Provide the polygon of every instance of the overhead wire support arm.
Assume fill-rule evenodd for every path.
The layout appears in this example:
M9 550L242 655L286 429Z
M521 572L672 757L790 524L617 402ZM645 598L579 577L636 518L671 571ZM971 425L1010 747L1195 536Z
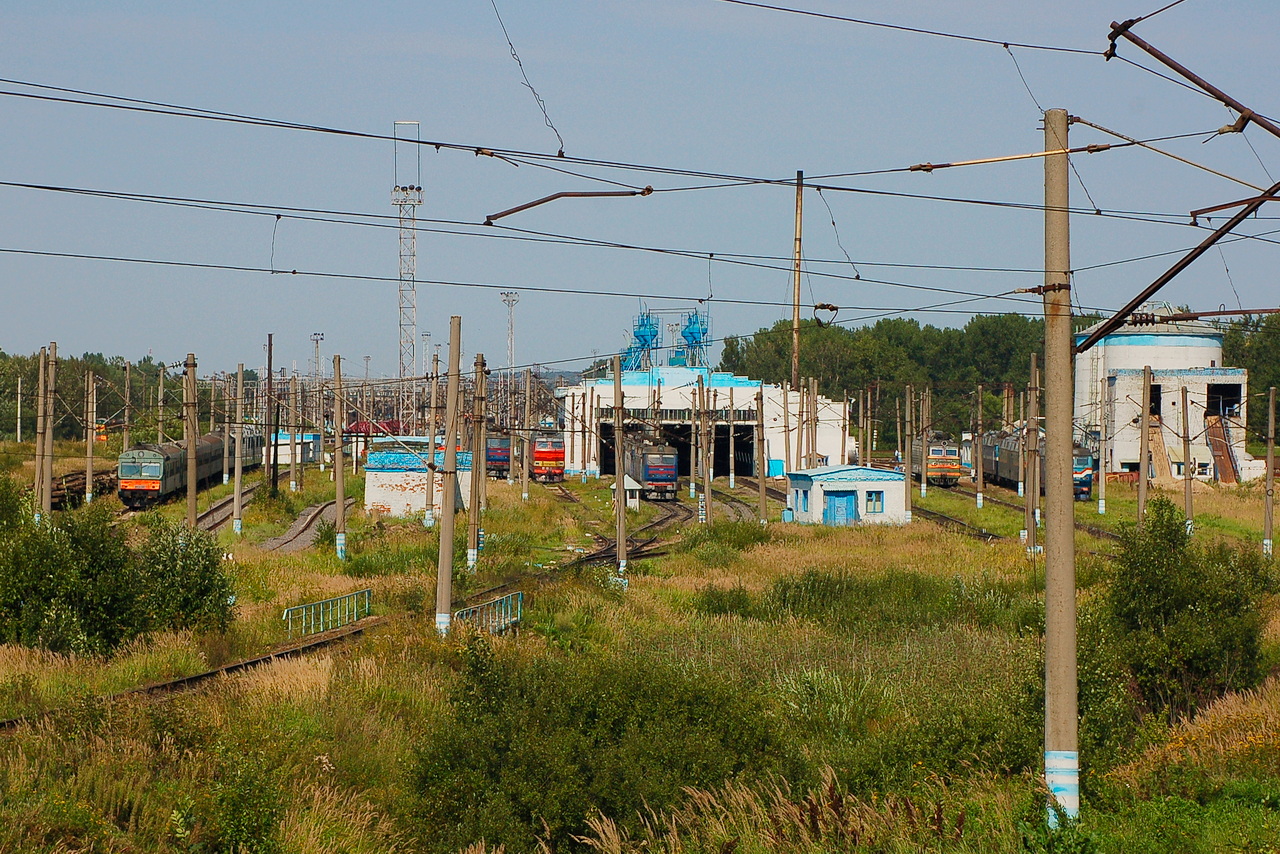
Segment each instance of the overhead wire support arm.
M492 225L495 220L553 201L563 198L590 198L647 196L653 193L653 186L647 186L639 190L611 191L568 191L555 193L527 203L487 216L484 225Z
M1076 355L1084 352L1124 323L1135 310L1237 226L1260 208L1266 201L1273 200L1280 191L1280 183L1276 183L1246 205L1123 307L1083 341L1072 349Z

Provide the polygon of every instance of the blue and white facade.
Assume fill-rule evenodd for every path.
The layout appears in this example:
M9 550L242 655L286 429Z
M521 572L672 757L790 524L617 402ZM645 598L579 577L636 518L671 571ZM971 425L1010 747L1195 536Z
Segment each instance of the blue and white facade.
M433 479L427 463L432 462L431 443L427 437L373 437L366 463L365 507L368 512L391 517L408 517L427 514L428 509L437 517L443 505L443 478L437 473ZM454 498L457 507L465 508L470 495L471 452L458 451L457 456L457 474L458 494ZM444 452L437 450L433 457L437 472L443 469Z
M906 524L909 520L906 505L906 482L904 472L885 469L848 465L833 465L795 471L787 474L789 503L795 522L836 526L871 524Z
M1141 413L1144 365L1152 369L1150 477L1157 482L1180 479L1188 465L1196 479L1232 482L1260 476L1262 466L1245 452L1248 383L1247 370L1222 364L1223 333L1217 326L1201 321L1181 321L1122 327L1104 337L1094 347L1077 357L1075 377L1075 420L1077 440L1097 450L1104 431L1108 445L1103 467L1106 472L1140 471ZM1191 459L1183 460L1181 388L1187 388ZM1148 304L1140 310L1154 314L1173 313L1169 306ZM1210 434L1221 429L1218 454L1210 446ZM1096 326L1075 334L1076 344L1083 340Z
M763 388L767 471L770 477L780 477L801 459L801 429L800 392L704 367L658 366L648 369L621 372L626 419L686 432L692 422L699 375L706 389L718 439L715 467L718 474L728 473L726 438L732 424L740 473L754 472L754 463L743 463L743 453L755 454L756 394ZM614 379L612 375L584 380L581 384L555 390L562 407L562 426L566 452L565 476L599 476L601 469L600 424L609 432L613 421ZM842 402L818 396L815 453L821 463L839 464L842 450L851 456L856 452L853 437L841 442L848 423ZM681 476L687 476L688 459L681 457Z

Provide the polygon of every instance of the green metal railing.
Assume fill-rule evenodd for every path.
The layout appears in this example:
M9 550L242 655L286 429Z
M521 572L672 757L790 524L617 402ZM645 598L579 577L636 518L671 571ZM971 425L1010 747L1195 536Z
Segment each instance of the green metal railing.
M523 606L523 591L518 591L496 599L457 611L454 615L454 620L469 622L479 629L494 634L502 633L516 626L522 620Z
M342 596L288 608L283 612L282 619L287 622L288 635L291 640L296 633L300 636L327 631L356 621L371 614L372 589L365 589Z

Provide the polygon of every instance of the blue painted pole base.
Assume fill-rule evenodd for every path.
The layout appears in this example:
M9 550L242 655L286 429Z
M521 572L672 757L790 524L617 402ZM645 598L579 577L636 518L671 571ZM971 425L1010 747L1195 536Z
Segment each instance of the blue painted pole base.
M233 522L233 530L236 536L241 536L243 532L243 523L242 519L235 519Z
M1050 795L1047 811L1048 826L1055 829L1059 824L1059 811L1072 821L1078 820L1080 807L1079 790L1079 770L1078 753L1074 751L1045 751L1045 779Z

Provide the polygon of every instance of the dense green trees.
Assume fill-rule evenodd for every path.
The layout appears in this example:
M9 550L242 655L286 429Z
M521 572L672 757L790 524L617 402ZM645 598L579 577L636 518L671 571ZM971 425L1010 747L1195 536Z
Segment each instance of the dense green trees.
M123 529L114 525L114 516L105 505L93 505L37 523L12 478L0 478L0 643L17 643L62 652L103 654L150 630L225 629L230 623L232 584L221 568L221 553L211 535L154 517L147 520L148 535L140 550L130 549Z

